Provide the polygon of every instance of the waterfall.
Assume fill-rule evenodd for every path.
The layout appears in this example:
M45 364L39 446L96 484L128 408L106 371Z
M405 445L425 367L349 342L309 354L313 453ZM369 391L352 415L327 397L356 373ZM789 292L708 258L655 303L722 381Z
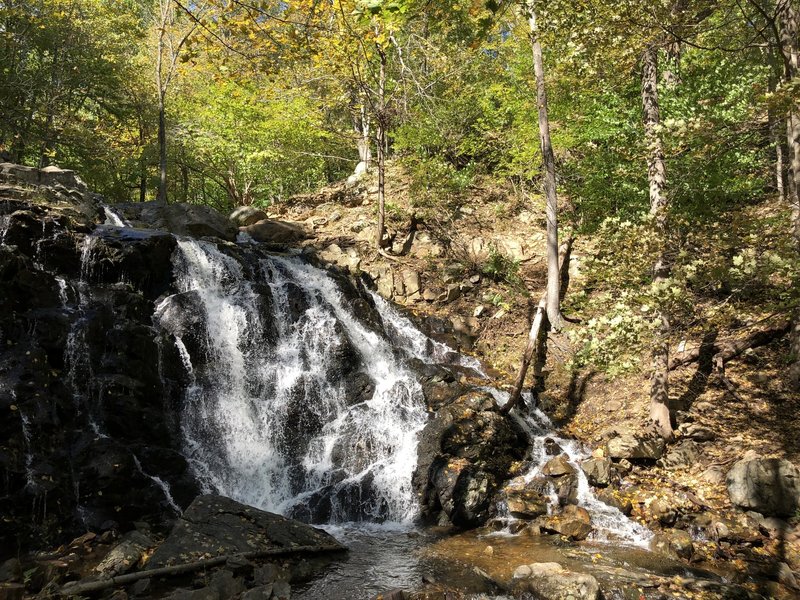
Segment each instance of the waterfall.
M554 426L546 414L536 407L530 407L522 413L515 408L512 413L527 433L530 441L528 456L531 466L523 476L527 484L540 475L545 464L550 458L545 449L545 440L552 440L562 449L570 464L575 470L577 481L577 505L586 509L591 515L594 530L590 537L597 541L611 541L648 548L652 537L652 532L645 527L626 517L620 510L597 499L579 463L591 456L577 441L559 437L553 434ZM505 403L509 397L507 393L485 388L489 392L493 394L498 402ZM558 502L555 491L551 488L548 509L549 513Z
M438 364L462 367L471 370L479 377L488 379L480 363L477 359L463 355L444 344L430 338L421 332L409 319L405 317L387 301L375 292L369 292L383 320L392 342L409 353L414 357L427 362L434 362Z
M146 473L143 469L140 461L135 454L131 454L135 465L139 473L151 480L162 490L167 504L177 515L181 515L183 511L177 504L173 498L169 484L160 478Z
M7 214L2 214L4 215L0 215L0 245L4 244L6 234L9 227L10 226L11 216Z
M106 218L104 224L105 225L119 227L130 227L131 225L119 212L110 206L104 205L103 208L104 214Z
M312 520L332 522L367 520L408 521L416 514L410 479L416 463L416 437L427 419L420 385L394 354L390 341L359 320L330 274L294 258L262 256L247 278L242 264L209 242L179 239L174 261L178 293L163 300L156 310L157 323L173 333L183 365L194 382L186 391L181 422L186 454L203 486L251 505ZM188 301L195 302L202 318L201 333L193 343L183 332L188 330L185 312L172 305Z

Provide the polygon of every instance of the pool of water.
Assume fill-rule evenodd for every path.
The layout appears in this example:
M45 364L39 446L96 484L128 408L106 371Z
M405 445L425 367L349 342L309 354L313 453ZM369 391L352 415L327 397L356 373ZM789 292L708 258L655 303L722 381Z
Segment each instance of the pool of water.
M322 575L306 583L293 586L293 597L305 600L368 600L395 590L414 592L457 591L466 599L505 599L517 566L538 562L558 562L568 570L591 574L598 580L606 598L622 598L651 599L669 597L687 597L694 590L705 590L713 596L728 584L721 574L689 567L685 563L636 547L598 543L569 543L555 536L512 535L475 531L459 533L441 529L425 529L339 526L325 528L350 549L348 553L326 567Z

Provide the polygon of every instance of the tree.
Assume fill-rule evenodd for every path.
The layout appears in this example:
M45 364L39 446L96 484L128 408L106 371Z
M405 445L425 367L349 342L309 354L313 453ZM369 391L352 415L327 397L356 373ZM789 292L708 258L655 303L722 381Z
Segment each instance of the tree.
M670 272L665 250L668 222L668 199L666 195L666 168L662 141L659 129L661 125L658 96L658 48L655 42L651 42L645 49L641 61L641 89L645 138L648 154L648 174L650 205L650 214L653 218L660 247L659 254L653 269L653 284L656 289L663 287L668 280ZM673 435L669 404L669 342L670 322L665 307L662 307L659 314L660 325L658 336L652 352L652 374L650 394L650 416L663 438L672 439Z
M201 2L195 5L189 19L177 19L173 0L158 0L153 21L155 29L155 76L158 110L158 163L159 177L157 201L167 203L167 118L166 114L167 96L177 69L179 58L187 42L196 29L205 9Z

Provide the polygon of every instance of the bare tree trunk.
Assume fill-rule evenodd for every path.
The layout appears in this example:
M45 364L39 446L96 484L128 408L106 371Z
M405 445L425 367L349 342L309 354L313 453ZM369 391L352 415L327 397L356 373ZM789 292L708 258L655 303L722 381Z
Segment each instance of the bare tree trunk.
M360 137L358 141L359 160L364 166L368 171L371 161L370 124L369 116L366 107L362 102L360 109L360 116L357 131Z
M140 166L141 170L139 188L139 202L145 202L147 189L147 168L145 163L143 160ZM139 141L141 148L144 148L145 140L145 132L143 123L139 122Z
M662 141L659 131L660 119L658 97L658 47L654 44L649 44L642 57L642 75L641 88L644 125L648 156L648 171L650 206L650 213L654 219L661 248L654 267L653 280L656 287L669 277L670 272L665 253L668 221L668 199L665 192L666 184L666 169ZM662 307L659 315L660 325L657 339L652 352L652 375L650 393L650 417L663 438L670 440L674 437L671 422L669 400L669 339L670 325L669 316Z
M548 269L546 301L547 316L551 328L557 331L564 325L560 310L560 280L558 258L559 249L558 238L558 218L555 161L551 142L545 85L542 50L537 33L536 17L533 1L528 1L527 8L534 63L534 71L537 83L538 122L544 170L544 190L546 198L547 238L547 265Z
M796 99L790 107L786 122L786 132L789 168L789 199L792 211L793 234L798 252L800 249L800 106ZM797 0L787 0L780 9L778 15L780 26L781 48L785 61L785 77L788 83L794 82L800 73L800 42L797 37L800 32L800 11ZM793 387L800 390L800 309L794 315L794 322L790 332L791 361L789 369L789 380Z
M386 71L386 64L387 60L385 51L381 47L377 47L380 58L380 67L378 85L378 103L377 136L378 182L378 221L376 233L376 242L378 250L383 249L385 233L385 168L386 134L385 93Z
M163 203L167 203L167 153L166 130L166 125L165 104L163 94L160 94L159 103L158 132L159 160L159 180L157 197L157 201Z

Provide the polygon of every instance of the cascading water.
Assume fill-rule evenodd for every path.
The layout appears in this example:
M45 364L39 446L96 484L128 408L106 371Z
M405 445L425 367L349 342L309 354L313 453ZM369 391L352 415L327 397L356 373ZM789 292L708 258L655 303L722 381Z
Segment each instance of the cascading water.
M193 347L179 334L175 336L183 363L195 380L186 393L182 424L187 453L201 481L208 487L251 505L323 522L409 520L416 514L410 479L416 463L416 436L427 420L421 388L410 371L397 359L388 340L357 319L333 279L324 271L292 258L262 257L249 280L244 277L242 265L210 243L180 239L174 262L180 293L165 299L157 309L157 321L172 332L185 330L177 321L186 315L172 306L193 295L202 313L203 342ZM262 320L259 308L265 304L272 318ZM254 280L267 287L256 294Z
M577 505L586 509L591 515L593 531L590 537L596 541L609 541L643 547L649 547L652 537L650 530L626 517L621 511L597 499L579 463L591 456L576 441L559 437L553 434L555 427L546 414L533 405L520 413L516 408L512 413L527 433L530 441L528 456L531 466L523 476L526 483L530 483L538 476L542 475L542 469L550 457L546 450L546 445L555 443L561 449L574 469L577 477ZM490 388L483 388L492 394L500 405L508 401L508 393ZM549 512L559 503L555 490L550 489Z
M106 225L118 227L130 227L130 223L126 220L124 218L121 214L111 207L107 206L103 206L104 214L106 218L104 224Z
M428 338L387 302L373 293L372 298L386 334L362 321L329 274L296 258L251 254L250 262L227 254L211 242L180 239L173 260L178 292L164 299L156 309L157 325L170 332L188 379L181 418L185 452L206 490L221 492L247 504L317 522L380 521L410 522L417 511L410 480L416 464L417 435L427 421L422 391L413 373L404 364L402 356L465 368L483 376L480 363ZM533 409L517 418L529 435L531 468L526 480L536 477L547 458L543 440L554 437L575 468L578 479L578 503L592 512L596 538L644 546L650 537L647 530L595 498L578 462L588 457L576 442L553 436L553 425L542 411ZM500 405L507 401L507 393L486 387Z

